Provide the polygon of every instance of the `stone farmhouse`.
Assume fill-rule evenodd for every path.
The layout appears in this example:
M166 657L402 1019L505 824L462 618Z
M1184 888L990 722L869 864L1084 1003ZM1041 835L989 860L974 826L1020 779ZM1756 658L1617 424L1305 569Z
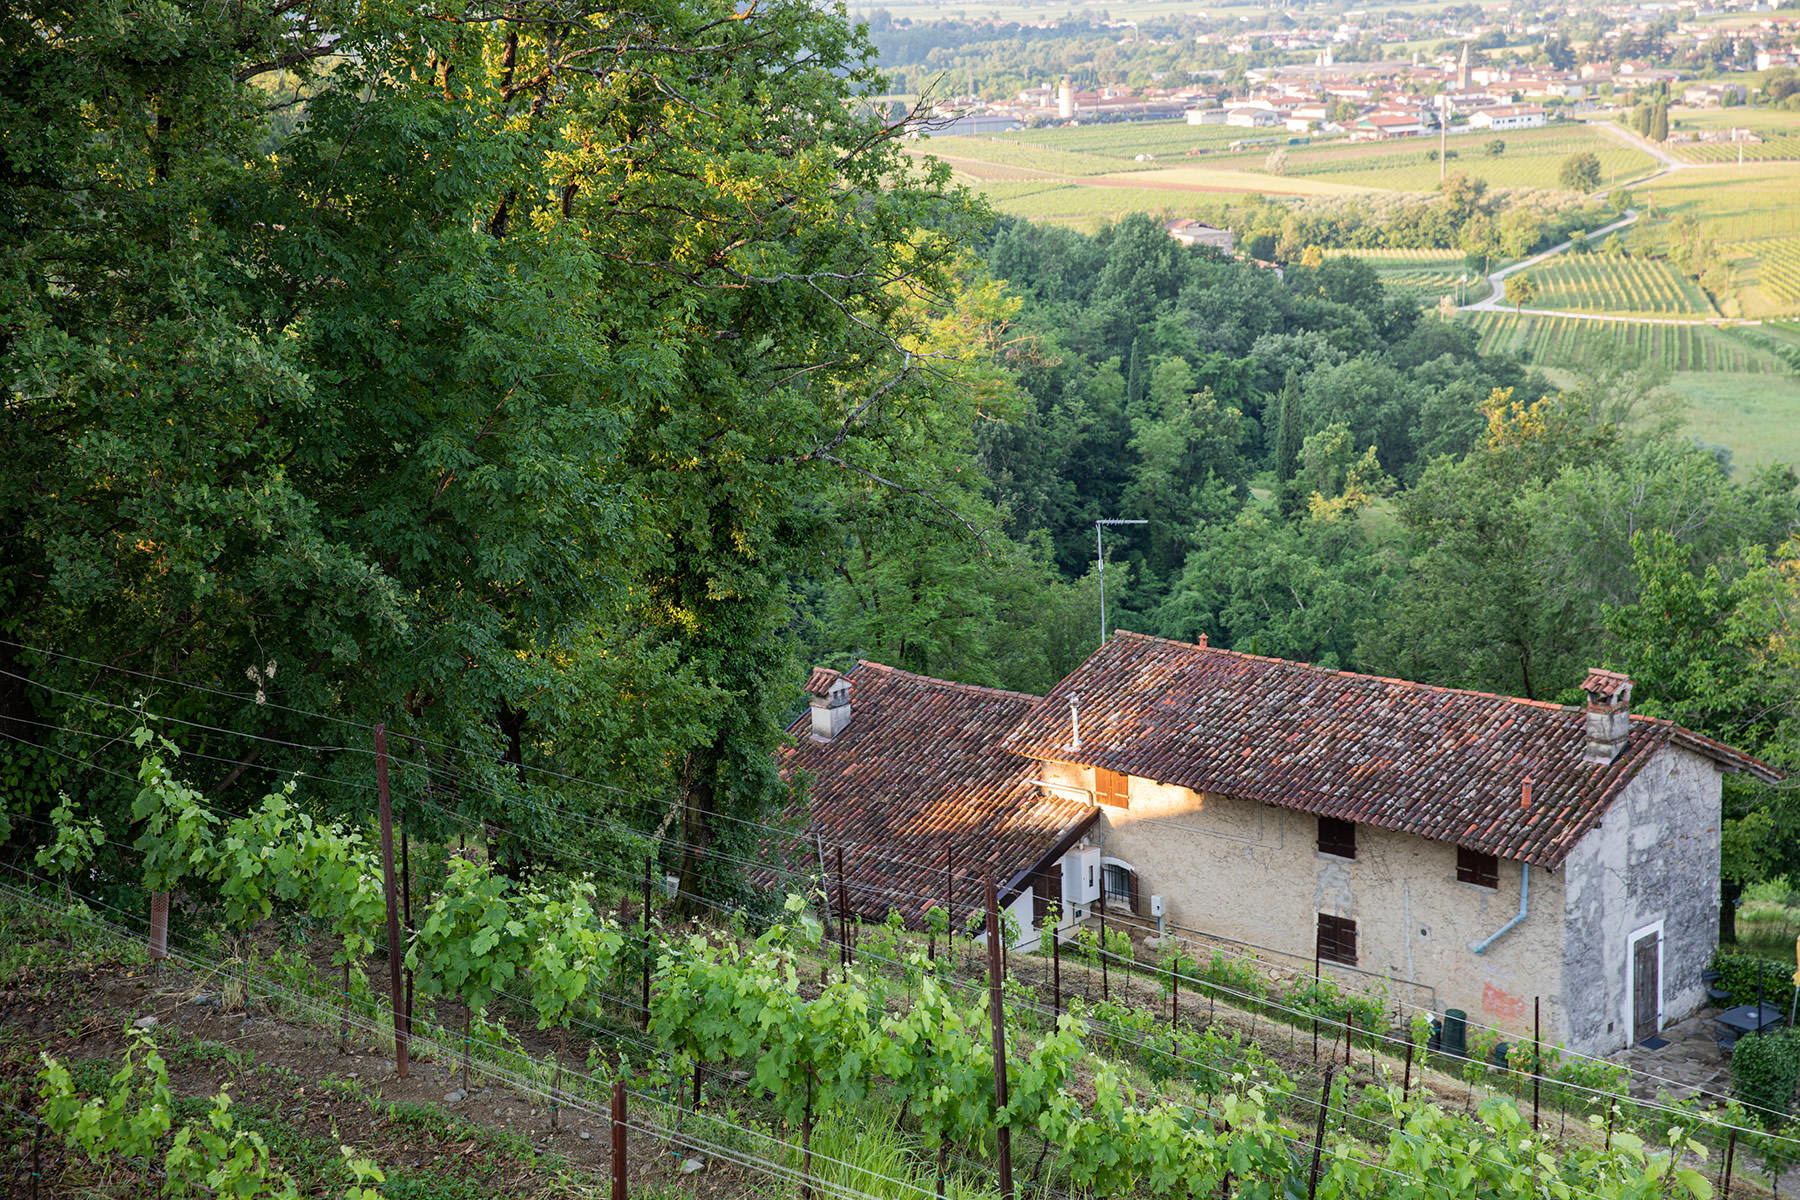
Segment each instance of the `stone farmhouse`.
M909 922L948 902L958 922L980 904L983 879L991 872L1030 949L1056 903L1064 937L1103 906L1155 920L1159 929L1190 930L1431 988L1438 1009L1462 1008L1474 1021L1524 1033L1539 998L1547 1034L1584 1053L1608 1053L1698 1009L1718 929L1721 776L1730 770L1781 778L1762 762L1670 722L1632 715L1630 679L1601 669L1588 674L1580 707L1415 684L1120 632L1043 698L943 682L864 662L845 674L818 670L784 770L807 778L808 831L818 855L845 846L850 908L874 920L896 908Z

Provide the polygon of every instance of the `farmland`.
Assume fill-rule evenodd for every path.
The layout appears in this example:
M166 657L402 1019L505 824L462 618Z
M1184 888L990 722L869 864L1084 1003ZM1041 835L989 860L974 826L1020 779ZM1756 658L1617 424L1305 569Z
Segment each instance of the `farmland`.
M1603 182L1627 182L1648 174L1656 164L1650 155L1619 144L1584 126L1561 125L1496 135L1486 131L1458 132L1447 139L1448 169L1482 179L1495 188L1559 189L1561 165L1570 154L1593 151L1600 160ZM1317 176L1374 189L1432 192L1440 180L1436 139L1422 138L1400 143L1340 143L1291 150L1287 169L1290 175ZM1504 142L1505 149L1498 157L1487 154L1485 146L1494 139Z
M1726 143L1676 142L1667 146L1670 153L1684 161L1703 164L1736 164L1741 159L1746 163L1800 159L1800 112L1768 108L1732 108L1703 110L1681 109L1672 116L1672 132L1692 132L1736 128L1747 128L1763 140L1755 143Z
M1709 317L1718 315L1702 289L1664 261L1610 255L1565 255L1529 271L1527 275L1539 288L1532 308L1647 317Z
M1589 321L1576 318L1495 312L1469 315L1482 334L1483 351L1522 353L1531 363L1554 370L1572 365L1591 353L1636 355L1671 372L1669 387L1688 401L1687 425L1693 437L1729 448L1737 462L1748 464L1800 461L1800 424L1792 415L1800 409L1800 378L1776 351L1786 345L1800 346L1800 337L1778 324L1736 327Z
M1414 293L1423 303L1434 303L1444 295L1457 295L1459 286L1467 278L1470 291L1464 294L1464 299L1478 299L1485 293L1486 281L1474 278L1465 266L1463 253L1451 250L1360 250L1333 252L1334 256L1357 257L1371 265L1386 286Z
M1718 371L1745 374L1783 374L1789 369L1778 357L1726 328L1698 324L1599 322L1574 318L1504 311L1471 314L1482 334L1482 351L1523 353L1531 362L1554 365L1572 360L1591 347L1602 346L1636 354L1673 372Z

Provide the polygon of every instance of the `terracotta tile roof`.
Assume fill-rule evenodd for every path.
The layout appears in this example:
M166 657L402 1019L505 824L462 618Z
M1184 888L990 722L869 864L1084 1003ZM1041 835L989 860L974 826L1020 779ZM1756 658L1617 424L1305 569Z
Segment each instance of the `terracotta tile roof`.
M1631 682L1629 677L1619 673L1593 667L1582 684L1582 690L1596 697L1610 701L1629 688Z
M869 919L880 920L894 907L911 923L945 899L945 850L954 855L958 917L981 902L981 882L991 868L1000 887L1035 865L1071 828L1093 818L1096 809L1033 784L1036 763L1001 751L999 743L1038 700L1032 695L948 682L861 661L847 675L855 689L849 726L828 742L809 738L806 716L790 727L799 743L784 754L782 773L809 777L807 837L821 837L830 866L837 846L843 845L850 907Z
M1411 683L1120 632L1039 702L1003 744L1007 749L1032 757L1096 765L1162 782L1402 831L1552 868L1558 866L1638 770L1658 749L1674 743L1708 756L1724 767L1778 780L1780 773L1753 758L1668 722L1634 716L1627 747L1609 765L1584 764L1585 718L1582 708ZM1071 751L1068 697L1080 695L1081 751ZM1520 803L1527 776L1533 780L1531 805Z
M802 689L812 695L821 697L828 696L831 686L844 677L837 671L829 668L814 667L807 682Z

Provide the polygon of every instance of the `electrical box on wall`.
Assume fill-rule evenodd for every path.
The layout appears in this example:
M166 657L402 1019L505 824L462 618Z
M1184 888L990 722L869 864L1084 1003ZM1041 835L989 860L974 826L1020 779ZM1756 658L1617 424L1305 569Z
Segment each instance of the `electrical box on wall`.
M1152 917L1161 918L1164 914L1164 899L1161 895L1153 894L1150 898L1150 913Z
M1101 886L1101 856L1098 847L1083 847L1070 852L1062 858L1062 899L1064 911L1069 911L1078 905L1091 904L1099 899Z

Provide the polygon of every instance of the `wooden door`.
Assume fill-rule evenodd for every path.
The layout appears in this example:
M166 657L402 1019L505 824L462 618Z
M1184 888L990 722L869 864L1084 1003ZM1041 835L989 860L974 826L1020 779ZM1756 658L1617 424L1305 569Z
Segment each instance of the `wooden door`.
M1652 933L1638 940L1633 946L1632 957L1634 1011L1633 1016L1633 1042L1638 1042L1653 1036L1658 1032L1658 1015L1660 995L1659 960L1660 933Z

